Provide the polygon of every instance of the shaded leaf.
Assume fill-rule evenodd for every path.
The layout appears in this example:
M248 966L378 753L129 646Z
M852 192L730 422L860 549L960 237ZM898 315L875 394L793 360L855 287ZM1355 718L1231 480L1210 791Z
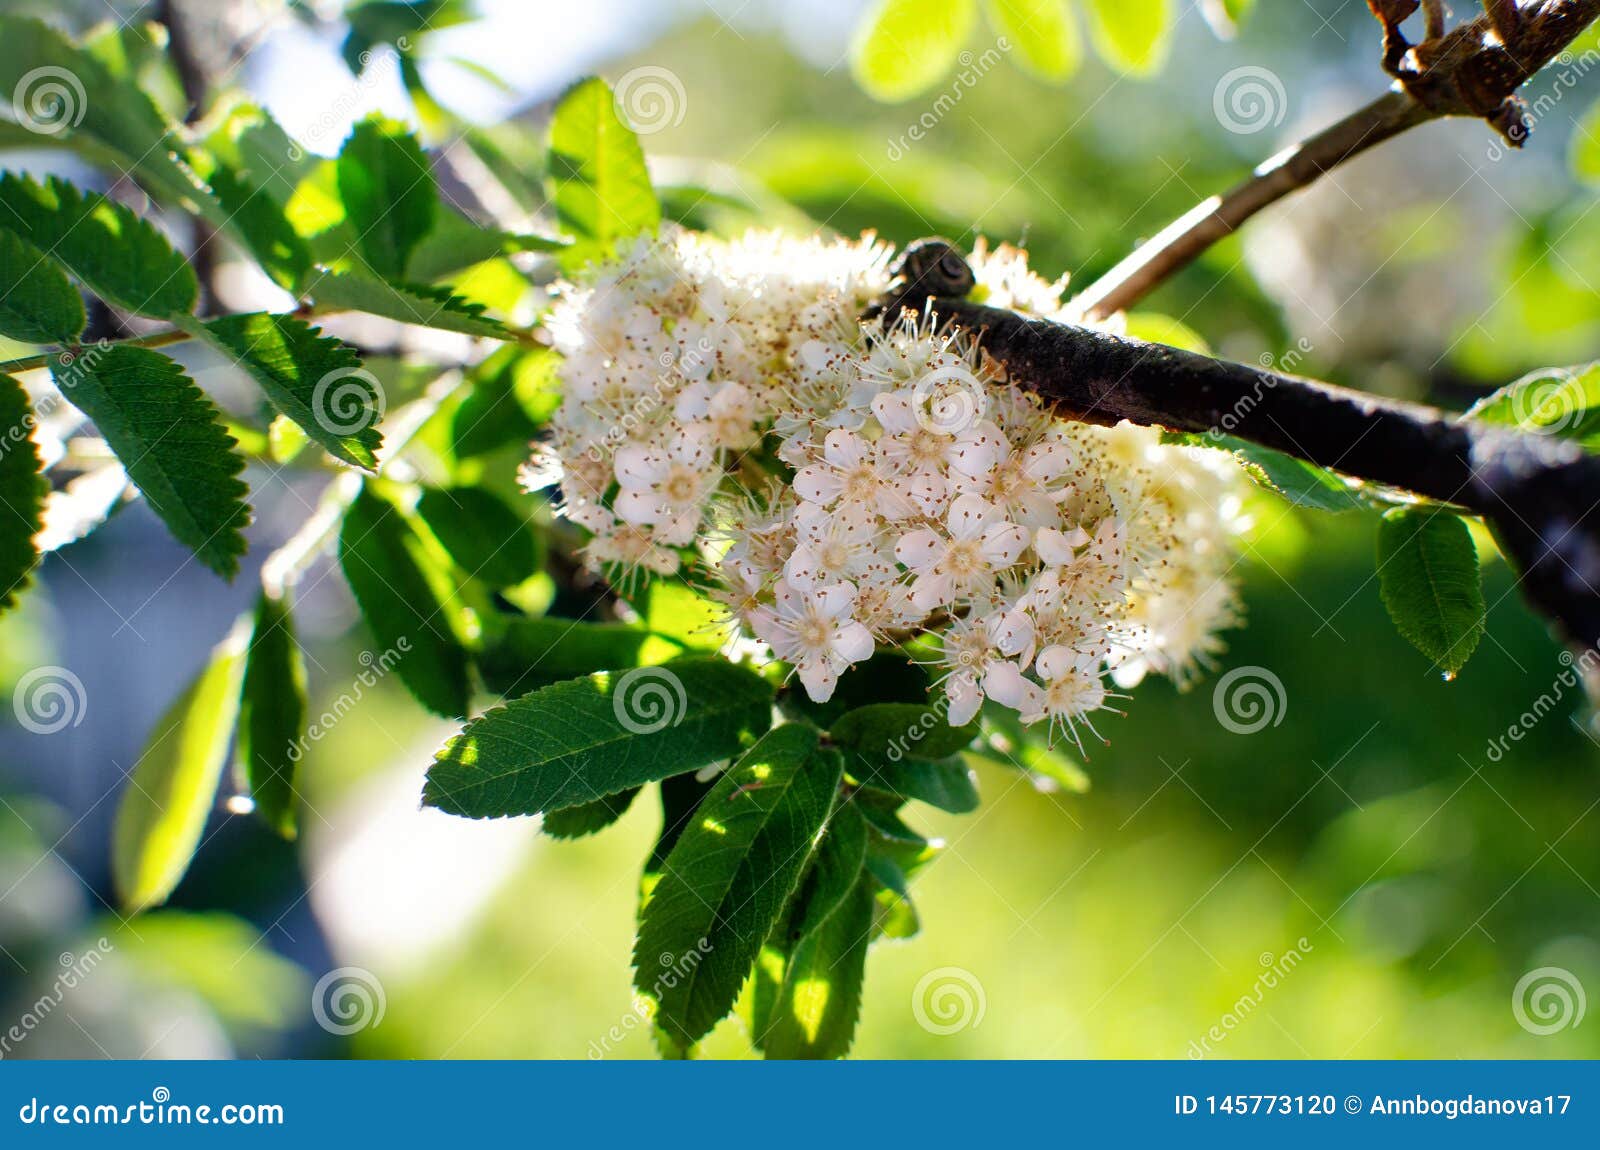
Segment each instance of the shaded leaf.
M829 732L836 743L868 755L890 759L909 757L931 760L943 759L967 747L979 733L975 722L957 728L948 724L944 709L926 705L895 703L874 703L848 712L832 724Z
M454 560L469 576L493 587L508 587L523 582L541 569L539 542L525 519L494 494L481 487L424 488L416 507L417 515Z
M644 906L634 957L638 993L658 1004L654 1022L678 1045L691 1045L708 1033L732 1008L752 964L796 884L832 806L842 773L838 753L819 748L817 729L799 723L780 726L766 735L720 777L669 855L661 877Z
M417 140L402 123L374 115L357 123L342 147L337 162L338 189L359 250L367 265L383 279L404 278L411 254L433 226L439 208L438 193L433 174Z
M602 673L549 686L495 708L471 722L440 751L428 773L423 803L472 818L535 814L575 806L639 785L696 769L737 753L748 739L768 729L773 688L753 672L713 657L615 673Z
M1378 572L1383 602L1402 635L1443 670L1447 678L1453 677L1470 657L1484 629L1485 609L1477 552L1466 523L1453 512L1433 507L1396 508L1383 516L1378 533Z
M933 761L903 757L897 761L888 757L851 752L846 755L846 771L862 785L904 799L915 799L952 813L966 813L978 808L980 799L971 771L960 754Z
M263 591L257 601L244 673L236 754L257 811L266 823L284 838L296 837L295 772L306 731L307 693L305 661L294 634L292 617L286 599Z
M118 806L113 833L112 870L121 903L132 912L164 902L185 873L197 848L216 795L238 711L243 655L238 637L230 636L213 654L207 667L163 716L133 770Z
M581 805L550 812L543 817L542 828L546 834L558 839L574 839L594 833L613 824L625 814L640 791L641 787L633 787Z
M455 628L452 593L434 555L397 505L365 488L347 510L340 532L340 564L372 633L403 682L423 705L441 716L456 717L466 714L470 697L469 661Z
M40 558L34 538L41 530L47 484L41 475L42 462L30 432L35 418L25 389L11 376L0 374L0 612L12 606L18 593L26 587Z
M237 478L245 465L215 406L173 360L148 349L123 344L89 347L52 356L51 371L63 395L88 416L126 469L127 475L171 532L213 570L231 579L246 545L242 533L250 518L245 484Z
M684 653L683 645L636 626L619 623L589 623L564 618L540 617L497 619L489 625L479 664L486 686L500 694L513 695L609 667L623 668L664 663Z
M84 327L85 315L82 299L59 268L32 244L5 228L0 227L0 335L33 344L70 343L77 339Z

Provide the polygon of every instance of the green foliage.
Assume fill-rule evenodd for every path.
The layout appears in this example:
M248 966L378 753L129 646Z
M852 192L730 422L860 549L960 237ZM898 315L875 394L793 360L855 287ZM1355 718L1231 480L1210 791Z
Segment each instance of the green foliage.
M138 911L163 902L184 875L198 846L223 771L239 705L240 677L245 663L238 639L232 636L215 650L209 663L163 717L135 766L117 809L112 846L112 870L120 901L129 911Z
M82 299L59 268L32 244L0 226L0 284L5 285L0 297L0 335L25 342L43 344L73 342L84 329L85 315Z
M479 666L487 687L503 695L515 695L556 682L590 673L594 667L637 667L664 663L685 653L684 645L638 626L619 623L592 623L552 617L496 618L488 626Z
M799 723L778 726L758 742L718 779L669 855L661 877L644 904L634 958L638 992L658 1005L654 1023L677 1044L690 1047L731 1011L752 964L796 884L833 805L843 770L838 753L819 746L817 729Z
M292 316L257 312L183 323L184 328L222 352L255 379L276 409L299 425L309 437L337 458L360 468L375 470L382 438L377 425L383 414L382 397L375 380L361 368L356 350Z
M124 310L155 318L172 318L193 311L199 287L192 268L157 229L124 206L97 195L84 193L55 176L42 185L28 177L7 173L0 180L0 215L6 226L57 261L94 293Z
M1541 370L1530 374L1496 391L1474 404L1465 415L1469 418L1574 439L1590 450L1600 450L1600 363L1590 363L1578 367Z
M902 101L923 92L947 74L971 32L975 19L975 0L881 0L859 27L851 49L851 66L858 83L872 96L883 101Z
M1100 55L1115 68L1132 75L1140 76L1155 73L1165 63L1169 49L1175 16L1172 0L1087 0L1087 10L1092 35Z
M493 587L509 587L530 578L541 567L538 542L527 522L498 497L481 487L424 488L416 507L417 516L467 575Z
M242 687L236 755L258 814L281 836L292 839L297 834L295 776L299 742L306 731L307 695L305 662L294 633L289 604L283 596L263 591L257 602L250 635Z
M1361 509L1368 505L1359 488L1353 487L1328 470L1273 450L1225 435L1217 440L1215 445L1231 451L1239 458L1252 481L1277 493L1296 506L1335 513Z
M1082 43L1077 24L1065 0L984 0L989 23L997 32L1006 36L1018 53L1019 63L1028 71L1046 81L1057 83L1067 81L1077 70L1082 60Z
M340 564L382 653L376 657L391 665L421 704L442 716L459 717L467 713L471 690L469 660L455 623L454 593L441 569L441 563L398 504L365 487L347 511L340 530Z
M979 735L976 722L954 728L948 723L943 709L925 704L875 703L846 713L831 725L830 734L838 744L872 756L893 759L908 757L931 760L943 759L966 748Z
M507 338L510 334L502 324L484 314L485 307L470 302L444 288L409 283L400 284L379 280L360 273L318 269L306 286L306 291L323 309L360 311L400 322L478 337Z
M32 415L26 392L18 381L0 373L0 612L14 604L16 595L27 586L39 556L33 540L40 528L44 497L47 486L39 475L41 463L37 447L31 437Z
M548 812L543 818L542 828L546 834L559 839L575 839L595 833L613 824L625 814L642 788L632 787L581 805Z
M1465 521L1451 511L1439 507L1417 506L1392 509L1381 521L1378 537L1378 570L1382 600L1403 636L1452 678L1466 662L1483 634L1485 611L1481 577L1475 546Z
M92 420L150 506L173 534L215 572L231 579L246 547L242 532L250 517L245 484L237 478L244 464L214 405L173 360L147 349L123 344L66 351L50 358L52 374L63 395Z
M908 758L894 758L853 751L846 756L846 772L863 786L903 799L915 799L952 813L967 813L977 809L980 798L970 770L962 756L958 754L932 761Z
M415 137L401 123L374 116L357 124L341 149L337 164L338 187L348 220L355 233L357 246L368 267L381 278L403 279L411 254L432 227L439 209L437 188L430 168Z
M847 1053L859 1010L866 947L870 937L874 906L872 885L865 872L869 831L857 806L846 801L837 808L788 907L757 959L754 978L752 1038L770 1058L833 1058Z
M730 756L770 725L772 687L751 671L716 658L697 658L619 673L602 673L553 685L511 701L472 721L440 751L428 773L423 802L451 813L473 817L528 815L579 805L642 784L696 769Z
M612 252L619 243L642 233L654 233L660 222L660 210L637 138L618 116L612 92L603 80L592 77L573 86L561 97L552 120L549 161L552 195L562 232L575 240L562 259L568 267Z

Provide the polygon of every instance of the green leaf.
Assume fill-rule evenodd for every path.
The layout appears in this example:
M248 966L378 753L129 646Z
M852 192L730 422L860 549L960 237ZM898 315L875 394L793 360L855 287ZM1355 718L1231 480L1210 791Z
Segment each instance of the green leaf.
M125 310L153 318L172 318L193 311L199 287L193 269L153 225L135 215L130 209L98 195L84 193L55 176L42 186L26 176L7 173L0 181L0 216L5 226L61 264L98 296Z
M1368 506L1358 488L1353 488L1332 472L1288 455L1229 436L1221 436L1213 443L1202 440L1202 445L1228 449L1243 463L1246 473L1252 481L1275 492L1296 506L1335 513L1364 509Z
M1496 391L1474 404L1463 417L1576 440L1587 449L1600 451L1600 361L1572 368L1550 368L1534 372Z
M942 709L926 705L895 703L878 703L861 707L845 714L832 724L830 731L835 743L870 755L893 759L908 757L930 760L943 759L967 747L979 733L975 722L959 727L950 726Z
M627 623L589 623L563 618L548 617L496 619L486 625L486 641L478 663L487 687L500 694L513 695L590 673L597 667L623 668L664 663L685 653L683 645Z
M1382 601L1403 636L1444 670L1445 678L1453 678L1473 652L1484 629L1485 609L1477 552L1466 523L1452 512L1437 507L1406 507L1393 509L1382 518L1378 535L1378 571Z
M286 291L295 292L311 270L313 260L307 243L295 230L282 208L263 187L252 183L246 175L224 166L217 166L208 171L207 178L228 217L229 229L239 237L269 277Z
M243 656L237 636L231 636L214 651L209 664L157 724L154 735L134 767L118 807L113 831L112 870L121 903L132 912L164 902L187 870L214 802L238 711Z
M873 920L874 894L863 873L867 849L867 829L858 808L846 802L835 812L785 915L756 962L754 1042L771 1058L830 1058L842 1056L848 1049L859 1010L865 951Z
M0 612L10 608L17 594L27 586L40 556L33 539L41 528L44 499L49 486L41 476L42 463L31 432L35 419L25 388L11 376L0 374Z
M329 310L354 310L405 323L479 337L503 339L510 337L510 332L499 322L485 315L483 306L468 302L447 289L415 284L398 285L378 280L359 273L318 269L305 289L318 305Z
M289 605L284 597L263 591L257 602L243 680L237 754L257 812L271 828L288 840L296 837L295 768L301 755L306 728L307 696L305 661L294 634Z
M694 770L738 753L743 744L769 727L773 688L754 672L715 658L698 658L616 673L602 673L553 685L511 701L472 721L440 751L428 774L423 803L470 818L527 815L579 805L628 788Z
M434 226L439 197L433 174L417 140L403 124L376 115L357 123L342 147L336 166L339 192L359 250L366 263L378 276L388 279L404 278L411 253Z
M1069 79L1078 69L1082 56L1082 44L1077 25L1065 0L985 0L989 22L1018 49L1020 62L1026 70L1047 81L1059 83Z
M242 533L250 518L246 485L237 478L245 465L215 406L173 360L148 349L123 344L74 349L50 358L54 380L66 398L92 420L150 506L179 541L190 547L206 565L226 578L234 576L246 545Z
M96 157L120 175L130 173L161 199L196 210L217 227L223 227L227 214L188 164L184 145L160 110L132 78L114 74L101 59L69 42L55 29L34 19L0 16L0 90L10 96L10 111L40 142L93 140L102 154Z
M404 683L421 703L437 714L457 718L467 712L471 691L468 656L454 626L453 592L434 555L399 507L365 487L346 513L340 533L340 564L372 633Z
M469 576L493 587L508 587L522 582L540 570L541 563L538 540L526 520L495 495L481 487L424 488L416 509L418 516L453 559Z
M915 799L952 813L966 813L978 808L980 799L972 774L961 755L957 754L935 761L927 761L902 757L898 760L851 751L846 758L846 771L863 786L904 799Z
M557 105L552 122L549 157L553 197L561 230L577 242L563 256L564 266L579 266L586 260L611 256L621 242L642 233L654 234L662 217L637 137L618 117L611 88L598 77L579 81L564 94Z
M851 46L851 68L859 86L877 100L889 102L903 101L928 89L947 75L971 32L975 17L975 0L881 0L858 27Z
M876 888L870 877L860 876L844 902L811 930L790 957L765 1039L765 1055L770 1059L838 1059L848 1054L860 1012L867 951L877 913Z
M298 424L310 437L338 459L369 471L375 470L382 437L377 426L384 412L384 397L377 379L363 369L356 350L293 316L260 312L228 316L202 323L194 320L180 321L181 326L228 357L255 380L275 408Z
M574 839L592 834L617 822L631 805L641 788L632 787L615 794L605 796L592 802L547 813L543 818L542 828L546 834L558 839Z
M634 961L638 992L658 1005L654 1021L678 1045L690 1045L706 1035L732 1008L754 959L778 918L830 813L842 774L838 753L819 748L816 728L798 722L773 729L720 777L669 855L661 877L642 910Z
M547 348L526 348L508 344L496 350L474 370L472 388L456 410L451 427L451 448L458 461L479 456L512 443L528 444L538 432L541 421L535 422L534 414L542 404L546 408L545 419L555 406L548 401L557 386L556 371L558 357Z
M83 301L61 270L38 248L6 228L0 227L0 335L32 344L72 343L77 339L85 324Z
M1098 52L1111 66L1123 72L1138 76L1154 73L1165 63L1170 45L1174 16L1172 0L1088 0L1088 11L1092 36Z

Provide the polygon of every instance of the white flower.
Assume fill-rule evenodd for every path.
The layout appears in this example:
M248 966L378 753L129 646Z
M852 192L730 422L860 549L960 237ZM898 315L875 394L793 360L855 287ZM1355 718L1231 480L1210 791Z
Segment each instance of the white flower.
M755 427L756 417L754 398L749 389L736 382L715 384L700 381L684 389L677 398L674 410L675 417L685 425L704 426L712 443L719 447L740 452L754 446L760 439Z
M1076 725L1080 722L1099 738L1088 715L1103 708L1109 695L1099 677L1100 667L1099 660L1064 647L1051 647L1039 652L1037 668L1044 687L1030 694L1025 707L1019 709L1024 723L1048 721L1053 735L1057 729L1064 730L1082 752L1083 747Z
M800 469L795 475L794 488L803 500L826 507L840 503L865 507L892 520L914 515L915 506L896 482L873 445L856 433L841 428L828 433L824 442L823 461Z
M816 504L801 502L794 514L796 545L784 566L784 578L792 586L805 591L846 580L855 582L875 570L885 570L888 566L878 550L878 532L875 514L859 504L842 504L836 512L831 512Z
M871 657L875 646L869 630L850 615L857 599L854 587L843 583L803 592L780 580L774 590L774 606L753 611L750 623L757 636L770 645L777 657L794 665L809 696L814 702L825 702L831 697L839 674L851 664Z
M665 447L626 446L618 450L614 467L621 489L613 503L617 516L627 523L654 527L656 536L663 542L680 546L692 542L704 511L704 503L721 477L716 469L709 434L704 427L684 427L669 435Z
M944 533L924 527L902 535L895 546L896 558L917 575L912 585L913 603L929 612L962 596L972 595L992 582L997 572L1014 564L1028 545L1028 532L1022 527L1004 521L999 510L975 495L963 495L952 501Z

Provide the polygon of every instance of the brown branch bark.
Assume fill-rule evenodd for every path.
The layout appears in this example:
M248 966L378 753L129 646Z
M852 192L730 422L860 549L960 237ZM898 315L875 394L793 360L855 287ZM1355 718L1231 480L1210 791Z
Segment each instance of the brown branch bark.
M1576 36L1600 15L1600 0L1548 0L1508 15L1500 4L1449 32L1412 46L1395 27L1386 28L1385 67L1396 79L1395 89L1259 167L1250 177L1225 194L1208 199L1159 232L1073 300L1074 314L1094 320L1130 307L1260 211L1359 154L1418 125L1445 116L1482 117L1518 147L1530 132L1515 91L1568 47Z

